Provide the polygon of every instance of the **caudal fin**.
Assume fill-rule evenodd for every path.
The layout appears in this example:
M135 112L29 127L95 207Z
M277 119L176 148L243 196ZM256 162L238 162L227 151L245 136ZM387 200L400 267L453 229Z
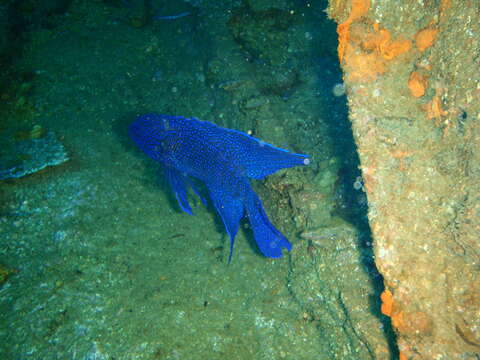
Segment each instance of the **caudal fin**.
M220 216L230 237L230 252L228 260L230 264L232 257L235 237L238 231L240 221L244 214L244 205L241 199L237 198L230 193L224 190L222 187L209 184L210 196L216 209Z

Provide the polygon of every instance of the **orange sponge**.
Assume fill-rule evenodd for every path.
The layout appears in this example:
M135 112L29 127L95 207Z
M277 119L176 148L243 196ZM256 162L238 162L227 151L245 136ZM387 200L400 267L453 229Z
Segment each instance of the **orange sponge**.
M370 7L370 0L351 0L351 10L347 20L342 23L338 25L337 29L339 45L338 43L338 55L340 63L342 63L343 57L350 35L350 26L353 22L357 20L363 16L367 13Z
M436 39L437 33L438 33L438 29L431 28L427 28L419 31L415 36L416 47L422 52L431 46L432 46Z
M381 293L381 298L382 302L381 309L382 314L383 314L387 316L391 316L393 311L393 296L390 290L386 289Z
M425 93L427 86L428 82L427 80L423 75L416 71L415 71L410 74L410 76L408 82L408 86L412 95L413 96L417 98L423 96Z

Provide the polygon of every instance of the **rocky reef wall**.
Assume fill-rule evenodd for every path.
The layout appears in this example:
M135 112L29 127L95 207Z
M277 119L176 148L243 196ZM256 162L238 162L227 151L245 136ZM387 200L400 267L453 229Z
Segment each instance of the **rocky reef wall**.
M480 79L479 75L480 47L480 3L476 1L443 0L439 1L411 1L329 0L328 15L338 23L338 51L348 95L349 115L358 149L369 206L369 219L374 240L375 262L384 279L385 290L382 294L382 313L390 317L392 326L395 330L401 359L478 359L480 352L479 240L480 228L480 126Z

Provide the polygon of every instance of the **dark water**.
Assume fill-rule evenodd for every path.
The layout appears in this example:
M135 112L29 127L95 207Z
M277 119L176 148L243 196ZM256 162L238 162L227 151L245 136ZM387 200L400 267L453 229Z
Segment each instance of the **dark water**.
M380 280L373 265L366 215L367 206L350 129L340 69L337 62L335 25L325 17L326 2L282 1L115 1L6 1L1 4L2 43L0 166L3 171L14 166L28 167L32 175L0 181L0 273L3 285L0 291L0 359L371 359L388 352L389 345L377 304ZM232 263L227 265L229 246L223 225L210 204L206 207L192 197L194 217L182 214L157 164L142 154L127 136L127 128L138 113L154 112L200 118L253 135L280 147L312 156L309 168L284 170L254 184L271 219L293 244L293 251L276 260L264 258L257 249L246 220L237 236ZM55 146L27 155L18 152L17 143L32 147L52 132L68 153L69 160L59 165L43 163Z

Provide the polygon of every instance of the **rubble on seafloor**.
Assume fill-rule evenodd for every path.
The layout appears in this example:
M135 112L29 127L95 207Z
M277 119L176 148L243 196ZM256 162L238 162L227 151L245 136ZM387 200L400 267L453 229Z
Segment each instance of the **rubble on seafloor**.
M59 165L69 160L68 155L64 146L57 138L53 132L42 133L43 131L38 127L34 127L25 138L16 140L14 139L2 139L3 146L0 155L0 180L19 178L37 172L46 168L46 167Z

